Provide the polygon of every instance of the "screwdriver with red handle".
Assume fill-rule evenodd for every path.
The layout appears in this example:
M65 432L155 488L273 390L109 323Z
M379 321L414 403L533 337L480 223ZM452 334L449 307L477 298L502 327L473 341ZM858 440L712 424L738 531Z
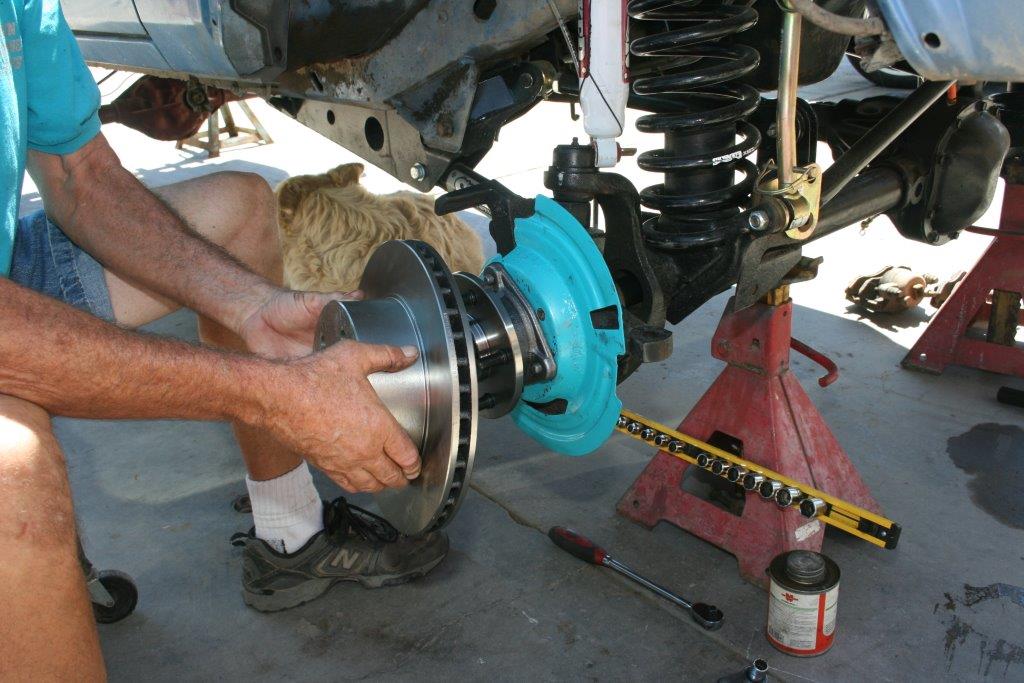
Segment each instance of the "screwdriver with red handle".
M687 610L696 623L710 631L716 630L722 626L724 615L717 607L703 603L693 603L638 574L634 570L611 557L604 549L585 537L570 529L558 526L549 528L548 536L557 546L578 558L592 564L610 568L624 575L660 596Z

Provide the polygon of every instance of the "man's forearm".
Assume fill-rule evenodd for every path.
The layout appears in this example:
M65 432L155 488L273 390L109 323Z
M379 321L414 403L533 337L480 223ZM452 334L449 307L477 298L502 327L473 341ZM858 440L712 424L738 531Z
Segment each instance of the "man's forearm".
M259 421L262 409L256 401L278 367L270 361L193 346L177 341L126 331L63 304L0 278L0 375L0 393L28 400L58 415L88 418L174 418L204 420L238 420L252 424Z
M244 318L276 289L273 284L247 269L220 248L198 235L160 200L123 167L103 137L99 136L76 153L63 157L34 153L30 156L29 169L39 186L49 215L84 249L122 278L203 314L236 331Z

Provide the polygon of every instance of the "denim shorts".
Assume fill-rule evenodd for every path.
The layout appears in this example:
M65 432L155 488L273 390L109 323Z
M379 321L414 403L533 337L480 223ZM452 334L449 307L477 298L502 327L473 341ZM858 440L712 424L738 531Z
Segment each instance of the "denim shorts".
M18 284L64 302L108 321L114 321L114 315L102 265L78 246L40 210L19 219L14 244L10 280Z

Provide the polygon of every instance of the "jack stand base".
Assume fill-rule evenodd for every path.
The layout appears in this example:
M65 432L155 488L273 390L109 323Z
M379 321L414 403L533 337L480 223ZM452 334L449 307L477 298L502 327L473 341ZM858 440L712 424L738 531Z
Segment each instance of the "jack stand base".
M876 513L879 507L817 410L789 369L792 305L788 300L778 305L760 303L736 313L729 302L712 342L712 354L729 364L678 428L680 432L707 441L718 431L742 442L744 458ZM618 503L619 513L651 529L663 519L731 553L737 558L742 578L767 590L766 568L777 554L796 549L821 550L825 525L806 518L794 509L783 509L754 492L746 493L742 514L736 515L682 489L683 476L690 465L666 453L658 452Z
M1024 348L1015 341L1018 327L1024 324L1021 315L1021 301L1024 294L1024 185L1006 183L999 229L993 232L997 235L980 259L933 316L924 332L902 362L903 367L939 374L949 365L959 365L1024 378ZM987 328L976 337L969 336L968 332L976 323L987 323Z
M237 126L230 108L232 102L225 102L221 107L210 114L207 120L207 132L177 141L175 149L181 149L186 146L206 150L209 158L218 158L222 149L249 144L271 144L273 141L269 134L244 100L234 101L252 124L252 128ZM219 122L222 116L224 123L223 130ZM227 132L227 138L222 138L222 132Z

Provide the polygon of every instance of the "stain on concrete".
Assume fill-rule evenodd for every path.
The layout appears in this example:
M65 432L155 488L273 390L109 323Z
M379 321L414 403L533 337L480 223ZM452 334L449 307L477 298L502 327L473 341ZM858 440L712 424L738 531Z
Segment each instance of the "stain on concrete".
M992 675L1019 680L1024 676L1024 646L979 630L968 620L977 614L973 607L991 600L998 600L1024 608L1024 588L1007 583L997 583L979 587L964 584L963 595L954 596L949 593L944 594L945 602L936 603L933 613L937 613L941 607L945 611L942 621L946 628L944 636L944 649L947 660L947 671L951 670L958 653L962 651L967 658L977 656L977 673L985 678Z
M951 619L949 626L946 631L945 636L944 650L951 665L957 645L963 646L973 629L970 625L965 623L958 617L954 615Z
M963 647L970 640L978 649L978 674L987 677L994 673L1009 678L1011 665L1015 667L1014 679L1022 675L1017 668L1024 667L1024 647L1000 638L992 638L976 630L968 623L953 614L951 623L946 633L946 654L951 667L957 646Z
M950 438L947 443L947 453L957 467L973 477L968 485L972 501L981 509L1005 525L1024 530L1024 498L1019 494L1024 488L1024 430L1017 426L992 423L977 424L964 434Z
M995 583L987 586L977 587L965 584L963 602L964 606L972 606L986 600L1005 598L1019 606L1024 607L1024 588L1006 583Z
M566 649L570 648L578 641L575 625L569 621L560 621L557 626L557 630L562 635L564 644Z
M956 603L950 593L946 592L943 596L947 599L945 603L936 603L933 610L933 614L937 613L940 607L944 608L948 611L954 611L956 607Z
M426 642L414 632L404 633L395 625L384 623L358 624L353 627L351 615L347 618L332 617L328 615L310 619L302 619L294 627L295 632L305 638L300 650L305 655L311 657L322 657L334 651L339 639L349 639L364 640L394 652L409 653L435 649L436 638ZM451 654L449 649L443 654Z

